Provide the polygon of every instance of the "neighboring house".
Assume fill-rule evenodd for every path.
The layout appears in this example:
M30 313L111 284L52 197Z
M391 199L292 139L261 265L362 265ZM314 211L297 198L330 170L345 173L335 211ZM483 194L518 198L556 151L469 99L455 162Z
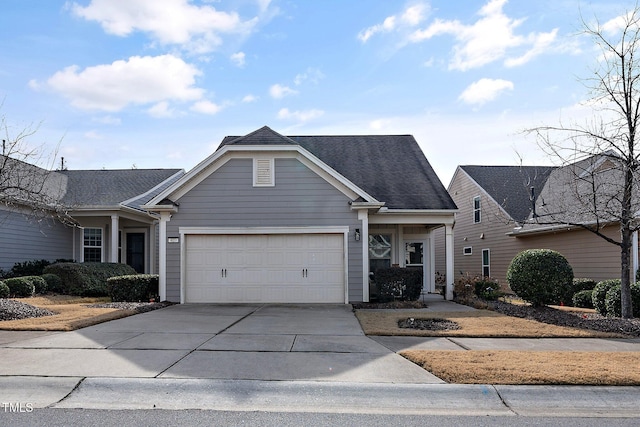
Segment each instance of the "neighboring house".
M80 261L127 262L141 272L160 274L160 298L176 302L244 303L249 302L346 303L370 300L370 271L391 266L422 268L424 275L423 291L435 292L435 271L434 229L443 228L452 248L456 206L411 135L371 136L283 136L265 126L243 137L225 137L217 151L186 174L178 169L71 171L51 171L48 179L61 184L58 197L76 226L66 226L51 220L39 226L16 210L7 211L0 225L0 268L8 269L18 260L70 258ZM450 278L453 282L453 255L451 251L440 254Z
M183 302L250 302L343 303L369 300L369 273L372 269L394 265L423 267L426 291L435 291L433 230L444 227L451 242L456 207L412 136L283 136L265 126L245 136L225 138L216 152L147 203L143 208L160 217L159 242L160 299ZM452 274L452 254L443 255Z
M129 264L142 273L157 272L157 251L156 230L158 218L139 208L185 173L178 169L85 170L75 170L47 171L32 165L21 164L21 170L39 182L33 187L45 187L51 211L35 215L26 198L12 199L12 203L3 203L0 209L0 268L7 271L17 262L41 259L52 261L58 259L72 259L77 261L122 262ZM62 213L55 211L65 207L64 221L60 221Z
M549 189L558 187L558 176L566 176L566 168L527 166L458 166L447 190L459 208L456 218L454 245L454 267L456 275L465 274L489 276L506 285L506 271L513 257L522 250L540 248L553 249L565 256L574 270L574 276L601 280L620 277L620 249L589 231L564 224L537 224L544 221L549 210L560 211L559 205L572 197L566 193L561 195ZM619 228L616 222L603 227L603 235L619 240ZM443 250L445 240L441 234L436 236L436 254ZM444 269L443 260L437 259L437 269Z

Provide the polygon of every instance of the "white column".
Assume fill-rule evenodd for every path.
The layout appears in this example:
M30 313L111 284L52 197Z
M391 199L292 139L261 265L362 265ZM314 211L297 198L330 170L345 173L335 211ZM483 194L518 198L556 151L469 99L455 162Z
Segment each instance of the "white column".
M368 228L368 210L358 210L358 218L362 224L360 235L360 242L362 245L362 263L363 285L363 301L368 303L370 299L369 286L369 264L368 241L368 237L369 233Z
M639 267L638 250L638 231L635 231L632 236L632 252L633 250L632 259L633 270L631 273L632 279L632 283L636 283L636 273Z
M166 292L166 274L167 268L166 264L167 252L167 223L170 219L171 214L168 212L161 212L159 227L159 272L158 270L159 278L159 293L160 301L165 301L167 297Z
M148 268L149 274L156 274L156 232L156 227L157 223L155 222L149 226L149 249L148 251L149 255L148 260L149 258L149 266Z
M453 232L453 225L446 225L445 228L446 264L446 289L445 300L453 300L454 271L454 251L453 247L454 243Z
M119 229L119 216L116 214L111 215L111 244L110 251L109 262L118 263Z
M429 265L429 288L428 292L435 293L436 289L435 284L435 267L436 263L435 248L435 241L433 231L429 231L429 240L428 245L429 249L429 261L428 259Z

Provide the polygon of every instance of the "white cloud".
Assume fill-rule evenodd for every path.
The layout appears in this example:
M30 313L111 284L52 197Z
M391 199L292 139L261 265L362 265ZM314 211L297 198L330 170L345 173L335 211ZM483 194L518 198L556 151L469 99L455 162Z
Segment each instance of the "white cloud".
M500 79L493 79L483 78L467 87L460 96L459 99L468 104L477 105L481 105L495 99L503 92L507 90L513 90L514 86L511 81Z
M217 11L214 7L207 5L200 6L192 4L187 0L92 0L89 5L85 7L76 3L71 4L71 9L74 14L87 20L99 22L107 33L125 37L136 31L140 31L149 34L151 38L163 44L171 44L182 45L189 50L199 53L209 52L222 43L221 34L248 34L257 22L256 18L243 21L236 12Z
M251 94L247 94L249 95L244 96L242 100L243 103L249 103L256 102L258 99L259 98Z
M281 99L286 96L298 94L298 91L295 90L283 85L275 84L270 87L269 92L270 96L275 99Z
M151 116L155 118L168 118L175 117L176 113L175 110L169 107L169 103L167 101L163 101L156 104L147 110L147 113Z
M325 76L319 69L310 67L303 73L298 74L294 79L295 86L298 86L306 82L309 82L313 84L318 84L320 80L322 80Z
M195 103L191 108L192 111L204 114L214 115L221 111L223 107L219 105L212 102L206 100L202 100Z
M283 108L278 112L277 117L278 119L289 120L295 120L300 122L304 122L321 117L325 113L322 110L314 109L303 111L291 111L287 108Z
M243 52L239 52L232 54L230 57L231 62L235 65L241 68L243 68L244 67L246 62L245 57L245 53Z
M425 14L428 12L429 8L427 4L421 2L407 6L403 11L398 14L390 16L384 19L382 23L376 24L362 30L358 33L357 37L361 42L365 43L373 36L378 33L388 33L396 31L401 31L409 27L414 27L420 24L425 18Z
M189 101L201 99L204 90L195 86L195 78L202 73L195 67L172 55L163 55L155 57L143 57L135 56L128 59L116 61L111 64L92 66L81 70L74 65L57 72L47 80L47 86L71 100L73 106L87 110L118 111L131 104L138 105L150 104L168 100L177 101Z
M109 125L120 125L121 123L121 119L119 118L108 115L106 116L100 117L96 117L91 120L94 122Z
M446 20L436 19L427 28L418 30L411 34L408 40L415 43L430 39L435 36L442 35L451 35L456 41L453 50L453 57L448 65L450 69L465 71L473 68L477 68L500 59L507 58L504 65L511 66L522 65L538 55L550 50L557 37L557 29L547 32L533 32L525 36L516 34L516 30L526 19L515 19L508 16L502 10L508 0L491 0L478 11L479 18L474 24L466 25L457 20ZM526 51L513 58L509 58L511 52L518 49Z

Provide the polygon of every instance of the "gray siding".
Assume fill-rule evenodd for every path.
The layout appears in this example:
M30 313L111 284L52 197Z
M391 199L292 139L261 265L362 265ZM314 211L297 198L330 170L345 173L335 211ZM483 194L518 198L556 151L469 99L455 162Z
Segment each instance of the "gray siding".
M179 237L179 227L277 227L300 226L349 226L351 237L355 228L361 228L361 223L357 218L357 212L351 210L349 204L350 199L298 161L294 159L275 159L275 187L253 187L252 159L232 159L178 200L179 209L167 225L167 237ZM348 253L349 271L348 284L350 301L362 301L362 239L359 243L349 237ZM167 244L167 300L180 301L180 244Z
M20 213L0 209L0 269L6 270L11 268L16 262L44 259L51 261L62 258L69 259L75 258L73 252L73 229L65 226L51 219L43 219L39 221Z

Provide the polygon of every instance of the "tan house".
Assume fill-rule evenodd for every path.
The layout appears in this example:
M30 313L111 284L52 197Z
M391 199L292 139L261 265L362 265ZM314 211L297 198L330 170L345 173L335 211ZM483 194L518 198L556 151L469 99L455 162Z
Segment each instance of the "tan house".
M553 197L560 198L549 190L549 182L554 181L563 168L528 166L458 166L447 190L460 210L456 216L454 240L454 268L456 275L465 274L487 276L497 279L501 284L506 285L506 271L513 257L522 250L538 248L553 249L565 256L573 268L575 277L591 278L597 281L620 277L620 251L619 247L590 232L579 227L560 224L544 225L540 219L550 211L549 206L557 207L559 203L553 203ZM609 223L601 230L602 234L619 241L618 223ZM442 253L444 237L439 231L435 238L436 254ZM443 260L436 258L436 270L441 272L444 267ZM633 265L637 266L637 256Z

